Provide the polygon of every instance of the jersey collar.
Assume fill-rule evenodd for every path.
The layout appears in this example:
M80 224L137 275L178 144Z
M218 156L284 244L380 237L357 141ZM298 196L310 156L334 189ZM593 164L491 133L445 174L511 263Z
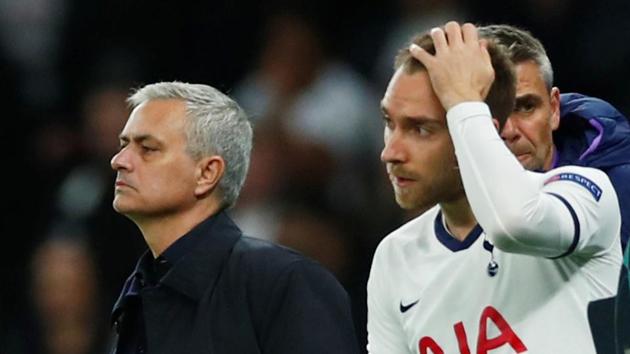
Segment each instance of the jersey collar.
M439 211L435 219L434 224L435 234L439 242L441 243L451 251L456 252L467 249L476 241L483 231L479 224L475 226L463 241L461 241L453 237L445 228L443 220L441 211Z

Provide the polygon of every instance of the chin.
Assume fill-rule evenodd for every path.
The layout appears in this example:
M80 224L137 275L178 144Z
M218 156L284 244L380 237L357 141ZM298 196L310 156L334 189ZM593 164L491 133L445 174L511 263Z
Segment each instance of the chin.
M402 202L401 201L397 199L396 201L400 208L406 210L410 210L414 209L414 206L408 203Z
M396 194L396 201L399 206L406 211L411 213L415 215L419 215L438 204L437 199L425 192L422 198L415 195L402 195Z
M124 208L121 207L114 203L113 208L117 213L122 214L126 214L128 211Z
M133 208L132 208L121 201L117 199L115 199L112 204L114 210L119 213L125 215L133 212Z
M408 197L402 196L397 194L396 197L396 201L397 203L402 209L407 210L415 210L420 208L418 201Z
M525 169L531 171L541 171L544 169L543 166L536 161L532 159L531 159L523 162L522 164Z

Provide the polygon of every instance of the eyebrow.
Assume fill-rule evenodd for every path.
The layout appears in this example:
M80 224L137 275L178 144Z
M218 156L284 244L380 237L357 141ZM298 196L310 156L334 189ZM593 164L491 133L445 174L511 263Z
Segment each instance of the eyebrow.
M152 135L148 134L143 134L137 135L130 137L126 135L120 134L118 139L122 142L128 142L132 140L138 143L141 143L146 141L153 142L154 142L160 145L162 144L161 141Z
M542 102L542 98L538 95L529 93L521 96L517 96L515 100L515 105L527 103L533 103L538 104Z
M445 125L445 121L443 122L439 119L434 118L426 116L405 116L402 118L406 119L411 120L417 123L426 124L432 124ZM384 105L381 104L380 108L382 113L384 117L389 117L389 113L387 109Z

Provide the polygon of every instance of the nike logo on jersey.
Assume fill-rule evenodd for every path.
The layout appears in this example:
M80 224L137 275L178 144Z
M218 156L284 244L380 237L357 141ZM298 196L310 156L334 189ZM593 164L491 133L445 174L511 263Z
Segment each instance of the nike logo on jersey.
M407 305L404 305L401 300L400 304L400 312L403 313L407 312L407 311L419 302L419 299Z

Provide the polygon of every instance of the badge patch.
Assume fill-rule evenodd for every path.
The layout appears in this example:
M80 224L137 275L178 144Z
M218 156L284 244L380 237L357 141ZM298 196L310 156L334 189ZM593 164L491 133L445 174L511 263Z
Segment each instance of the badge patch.
M599 186L589 179L581 175L573 173L561 173L551 177L544 182L544 185L554 182L559 181L571 181L580 185L587 189L593 196L597 202L601 199L602 191Z

